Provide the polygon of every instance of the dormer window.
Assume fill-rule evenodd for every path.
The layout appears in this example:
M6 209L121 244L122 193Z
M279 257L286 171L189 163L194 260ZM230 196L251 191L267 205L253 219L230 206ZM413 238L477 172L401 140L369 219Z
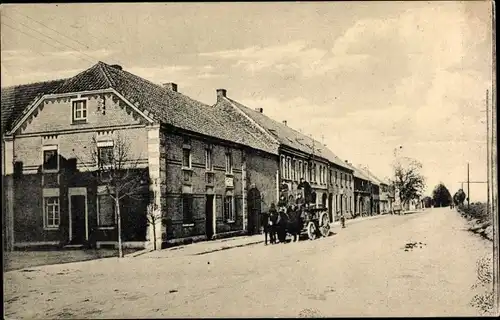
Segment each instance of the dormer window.
M87 122L87 117L88 113L87 106L87 100L85 99L79 99L77 100L72 100L72 119L73 123L83 123Z

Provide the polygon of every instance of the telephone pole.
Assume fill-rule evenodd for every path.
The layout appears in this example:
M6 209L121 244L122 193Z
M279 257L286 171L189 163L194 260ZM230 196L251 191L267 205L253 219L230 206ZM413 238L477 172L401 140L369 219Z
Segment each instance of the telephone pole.
M490 204L490 141L489 134L490 136L489 130L490 132L489 125L490 120L489 111L489 90L486 90L486 117L487 137L486 135L487 141L487 211L488 215L491 211Z
M470 206L470 181L469 176L470 178L469 171L469 163L467 163L467 204L469 208Z

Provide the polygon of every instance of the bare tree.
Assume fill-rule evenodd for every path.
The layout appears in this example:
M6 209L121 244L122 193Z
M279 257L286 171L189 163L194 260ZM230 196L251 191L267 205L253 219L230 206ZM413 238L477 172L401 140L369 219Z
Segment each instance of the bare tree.
M140 166L140 156L136 158L132 158L129 141L121 135L116 134L115 138L103 145L97 141L96 137L91 137L91 148L83 147L90 151L89 156L96 167L90 168L86 166L87 170L92 173L92 177L99 186L104 186L106 190L105 195L109 196L114 202L114 214L117 227L118 253L119 257L123 257L122 232L121 210L122 200L127 197L134 199L140 199L139 195L144 193L145 187L149 185L148 169ZM85 165L85 161L81 161L77 154L77 158L80 162Z
M394 173L394 178L391 182L394 189L399 191L398 194L403 207L412 200L420 198L425 188L425 179L420 172L422 168L422 164L415 159L405 158L406 162L398 161L393 165Z
M159 207L156 203L157 196L156 193L156 189L153 194L153 196L150 203L148 204L147 209L147 217L148 225L152 227L152 232L153 244L154 250L157 250L156 237L156 228L159 221L161 221L162 217L161 211ZM157 183L156 180L155 183Z

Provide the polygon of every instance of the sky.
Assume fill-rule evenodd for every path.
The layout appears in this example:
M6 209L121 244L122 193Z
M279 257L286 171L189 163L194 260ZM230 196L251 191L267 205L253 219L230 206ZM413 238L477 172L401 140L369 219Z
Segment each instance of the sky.
M366 166L381 179L391 178L394 155L411 157L421 162L427 183L426 195L440 182L444 183L453 195L467 178L467 163L470 163L470 180L487 181L486 138L486 89L492 90L492 48L491 3L487 1L445 2L349 2L293 2L82 4L43 4L1 5L1 87L73 76L99 61L120 65L126 70L156 83L176 82L180 92L210 105L216 102L216 88L225 88L229 97L253 108L262 107L265 114L323 142L339 157L356 165ZM486 184L471 184L471 201L486 200Z

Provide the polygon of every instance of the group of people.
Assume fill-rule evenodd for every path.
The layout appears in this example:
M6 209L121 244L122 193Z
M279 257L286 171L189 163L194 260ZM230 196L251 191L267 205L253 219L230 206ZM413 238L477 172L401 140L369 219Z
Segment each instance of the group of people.
M263 214L263 219L262 219L265 237L265 244L268 244L268 235L270 244L282 243L286 243L286 238L287 234L291 234L293 237L293 241L297 241L303 226L304 216L304 203L301 195L299 193L295 204L290 203L290 201L287 201L285 196L281 196L277 208L275 204L271 202L269 212Z

